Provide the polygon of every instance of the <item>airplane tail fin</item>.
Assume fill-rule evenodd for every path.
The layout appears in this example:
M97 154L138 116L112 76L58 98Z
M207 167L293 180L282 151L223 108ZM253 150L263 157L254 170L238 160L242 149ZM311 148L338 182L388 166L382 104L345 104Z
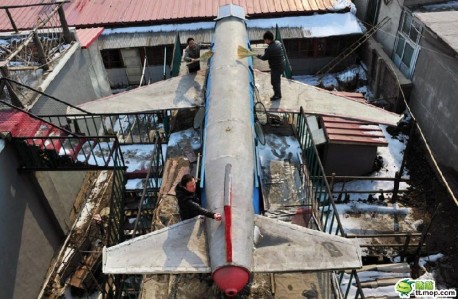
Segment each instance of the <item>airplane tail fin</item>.
M255 215L255 225L259 231L260 235L255 247L253 254L253 272L278 272L311 271L337 270L362 268L361 251L359 245L356 240L348 239L277 220L258 215Z

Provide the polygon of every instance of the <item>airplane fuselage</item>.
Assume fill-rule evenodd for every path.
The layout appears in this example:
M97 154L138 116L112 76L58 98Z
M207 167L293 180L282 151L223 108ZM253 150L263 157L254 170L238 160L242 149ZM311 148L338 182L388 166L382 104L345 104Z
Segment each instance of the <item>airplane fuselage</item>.
M252 267L253 234L254 224L253 196L255 159L255 149L253 129L253 78L250 59L237 59L237 47L241 45L246 47L249 41L244 21L238 18L230 16L217 21L215 31L212 50L214 54L209 64L209 75L207 83L207 114L205 134L204 175L207 206L210 210L223 213L223 222L210 221L206 222L210 260L214 281L220 288L228 294L235 294L248 282L249 272ZM227 164L231 166L230 191L225 203L225 170Z

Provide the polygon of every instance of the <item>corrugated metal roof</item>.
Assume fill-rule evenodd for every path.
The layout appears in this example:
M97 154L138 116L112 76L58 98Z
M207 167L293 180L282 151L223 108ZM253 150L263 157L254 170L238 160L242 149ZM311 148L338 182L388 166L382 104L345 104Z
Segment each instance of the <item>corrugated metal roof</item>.
M164 23L176 21L214 19L217 14L218 7L230 3L242 6L245 10L246 14L252 17L298 15L328 12L342 11L341 4L335 4L333 0L222 0L216 1L208 0L105 0L74 0L64 5L68 24L77 27L114 26L153 23ZM38 15L41 11L52 9L52 6L36 6L32 7L14 8L10 10L18 28L29 29L35 24ZM2 0L2 6L24 4L47 3L52 1L40 0ZM0 27L2 31L13 30L11 25L4 9L0 9Z
M114 49L134 47L153 46L172 44L175 42L176 32L136 32L132 33L121 33L106 35L102 35L98 40L100 49ZM188 37L192 37L201 43L211 43L213 36L213 29L200 29L202 30L180 31L180 43L185 44ZM302 28L282 28L281 30L283 39L298 38L303 38L304 36ZM250 40L260 40L266 29L254 28L247 28L248 34Z
M15 8L10 8L9 10L17 28L20 30L23 29L29 29L33 28L40 18L40 16L47 15L56 5L45 5L43 6L34 6ZM0 4L1 7L12 6L31 5L39 3L50 3L53 1L47 0L2 0ZM13 27L9 19L5 9L0 9L0 31L13 31Z
M322 119L324 132L329 143L350 144L381 146L387 146L387 142L382 131L378 125L370 124L364 122L334 117L323 116Z
M81 48L88 48L102 33L104 29L103 27L95 27L97 28L80 29L76 30L76 35L81 46Z
M432 31L438 36L446 43L456 52L458 52L458 32L457 28L458 20L458 11L443 11L441 12L435 12L415 13L414 16L418 18L422 22Z

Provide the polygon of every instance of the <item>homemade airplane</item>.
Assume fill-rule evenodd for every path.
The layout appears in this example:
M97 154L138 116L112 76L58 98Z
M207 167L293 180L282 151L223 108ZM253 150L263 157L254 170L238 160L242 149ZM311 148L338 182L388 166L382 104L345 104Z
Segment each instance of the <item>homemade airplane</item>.
M255 183L256 154L253 111L255 79L269 81L269 76L252 70L252 58L237 59L237 49L239 45L249 48L249 44L243 8L233 5L227 5L219 8L211 50L214 54L209 63L208 77L206 81L203 174L203 193L209 210L223 214L223 221L190 219L103 250L103 273L135 274L210 273L217 286L229 296L234 296L249 282L251 272L319 271L358 268L362 267L360 248L354 241L258 215L253 201L258 199ZM96 113L125 113L198 106L202 104L200 93L204 90L205 76L198 74L173 78L125 93L80 105L85 110ZM297 111L302 105L307 113L345 117L392 125L398 122L400 116L360 102L337 96L310 86L283 79L282 86L284 98L277 103L266 103L267 108L285 111Z

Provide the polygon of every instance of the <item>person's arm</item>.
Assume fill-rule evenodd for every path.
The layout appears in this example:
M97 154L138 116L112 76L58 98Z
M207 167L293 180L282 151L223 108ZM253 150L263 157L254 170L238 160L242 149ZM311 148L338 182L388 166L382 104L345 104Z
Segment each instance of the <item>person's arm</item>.
M190 57L190 55L189 48L186 48L185 51L184 58L183 58L185 62L192 62L193 60L194 59Z
M212 212L200 206L200 205L189 198L188 198L185 203L187 209L201 215L205 216L209 218L215 219L215 213Z
M271 55L269 47L268 46L265 50L265 51L264 55L257 55L256 57L262 60L264 60L264 61L269 59Z

